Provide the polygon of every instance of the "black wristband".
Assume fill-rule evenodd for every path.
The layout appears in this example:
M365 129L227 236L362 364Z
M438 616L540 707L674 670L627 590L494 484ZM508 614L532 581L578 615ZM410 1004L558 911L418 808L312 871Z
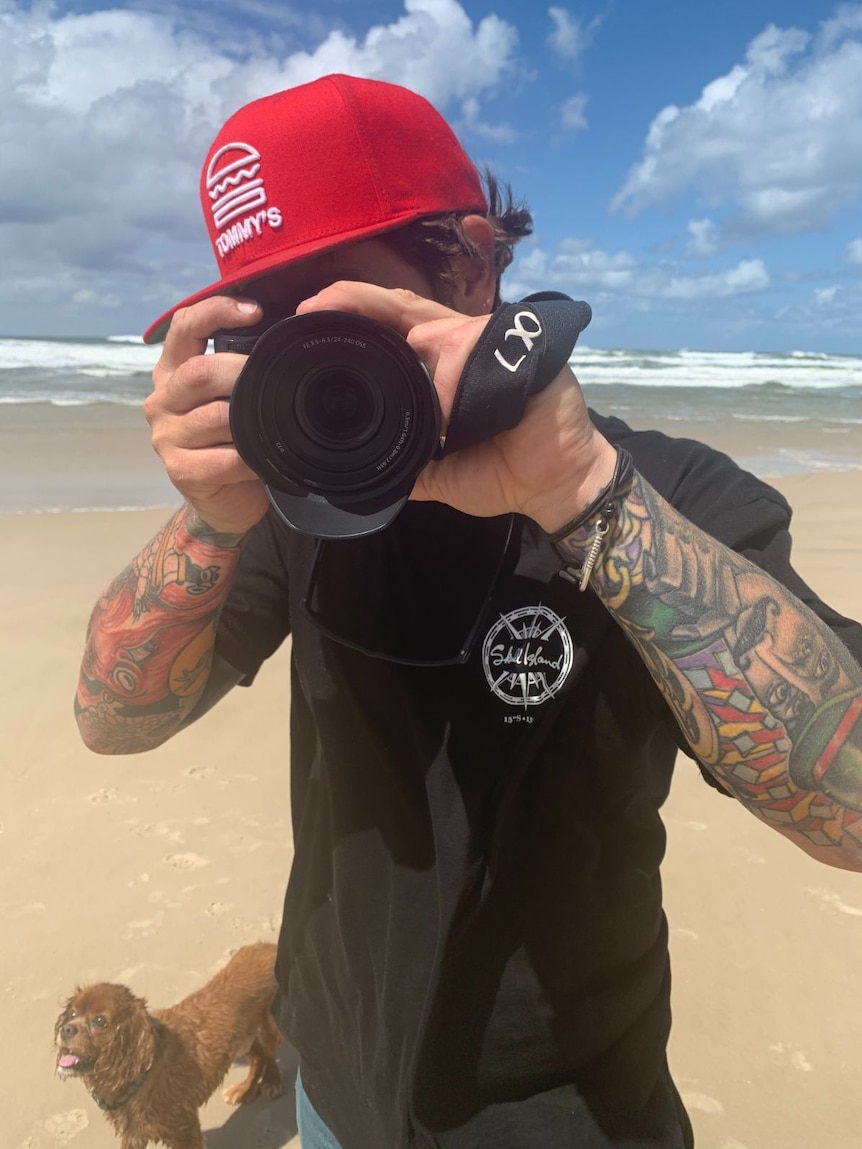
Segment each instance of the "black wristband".
M617 456L614 473L609 483L582 512L548 537L555 546L567 536L586 525L597 516L604 506L620 497L617 492L627 484L633 473L634 467L632 456L623 447L616 447ZM627 488L622 497L629 492Z
M632 456L624 448L617 446L617 457L614 472L610 482L589 505L574 518L548 537L564 564L559 573L561 577L576 583L581 591L586 590L612 524L618 516L620 505L632 488L635 472ZM581 563L580 558L590 537L589 533L585 536L583 532L588 527L592 528L592 537L587 553Z

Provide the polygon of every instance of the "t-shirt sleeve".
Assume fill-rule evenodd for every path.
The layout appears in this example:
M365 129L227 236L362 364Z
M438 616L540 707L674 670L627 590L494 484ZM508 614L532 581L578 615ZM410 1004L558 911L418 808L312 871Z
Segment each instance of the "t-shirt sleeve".
M251 531L244 542L241 556L217 628L215 653L244 675L239 685L250 685L263 662L275 652L290 632L290 600L287 567L288 529L280 521L274 511L270 511Z
M632 453L637 470L676 510L705 531L764 570L806 604L836 635L862 665L862 626L831 608L804 581L792 566L791 508L781 493L762 480L739 467L730 457L693 440L672 438L655 431L635 432L618 419L592 415L595 423L611 442L623 446ZM668 707L669 728L681 749L692 758L693 754ZM701 766L706 781L726 794L724 788Z

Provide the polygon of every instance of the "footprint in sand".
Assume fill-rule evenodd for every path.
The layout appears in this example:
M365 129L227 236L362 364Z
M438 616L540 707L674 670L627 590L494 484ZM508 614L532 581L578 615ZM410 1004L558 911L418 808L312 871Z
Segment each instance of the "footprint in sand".
M207 778L214 772L214 768L206 765L198 765L190 767L184 771L185 775L196 780L201 780Z
M699 936L697 932L683 927L678 927L671 929L671 935L690 940L698 940Z
M844 902L839 895L824 888L809 888L807 892L811 895L818 898L826 904L832 907L836 910L848 916L862 917L862 908L857 907Z
M698 1092L682 1092L683 1102L688 1109L715 1116L721 1116L725 1112L722 1104L716 1099L706 1094Z
M86 1112L80 1108L66 1113L52 1115L45 1123L45 1130L59 1143L67 1143L88 1127L89 1122Z
M148 963L140 963L135 965L127 967L115 974L110 980L126 985L134 983L139 974L148 968Z
M172 897L165 899L164 904L167 909L182 909L188 901L196 892L198 888L196 885L187 885L177 892L176 891Z
M222 916L233 908L231 903L225 903L217 901L213 901L205 910L206 915L212 917L218 917Z
M171 830L171 823L164 821L156 823L143 823L138 819L127 819L124 824L130 828L128 832L135 836L145 838L162 837L180 845L186 841L181 830L177 829ZM181 821L177 818L173 823Z
M87 801L93 805L100 805L108 803L118 803L127 804L137 802L137 797L130 795L121 796L117 790L113 788L103 788L88 796Z
M801 1072L810 1072L813 1068L804 1052L798 1049L794 1050L784 1042L779 1042L770 1046L770 1051L783 1055L789 1056L790 1064L796 1069Z
M41 914L47 910L46 904L41 902L33 902L14 907L14 911L11 911L10 916L15 919L20 918L26 915Z
M752 864L761 865L766 864L766 858L758 854L754 853L744 846L736 846L735 851L743 855L747 863Z
M128 922L123 936L123 940L130 940L144 937L153 936L158 930L163 923L160 915L158 919L140 920Z
M88 802L94 805L116 800L118 796L116 789L102 789L88 796Z
M202 857L194 853L184 853L180 854L173 854L165 856L163 861L172 868L178 871L185 871L198 869L210 864L210 860Z

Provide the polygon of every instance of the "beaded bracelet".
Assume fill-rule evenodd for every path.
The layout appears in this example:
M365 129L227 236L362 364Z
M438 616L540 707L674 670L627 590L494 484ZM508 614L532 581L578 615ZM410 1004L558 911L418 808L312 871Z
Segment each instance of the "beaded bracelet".
M581 592L586 590L613 524L618 515L620 505L632 488L634 476L634 462L628 451L618 445L616 464L611 481L579 515L548 537L565 564L559 573L561 577L576 584ZM590 533L577 539L572 537L587 527L592 527L592 540L583 563L579 566L577 555L584 550Z

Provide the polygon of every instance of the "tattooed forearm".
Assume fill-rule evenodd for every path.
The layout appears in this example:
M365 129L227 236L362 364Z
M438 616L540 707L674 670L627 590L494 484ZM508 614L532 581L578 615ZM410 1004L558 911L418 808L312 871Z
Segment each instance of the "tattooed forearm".
M209 533L188 508L182 508L100 597L90 621L75 708L79 727L87 745L100 752L121 753L151 748L171 736L183 724L204 689L211 664L216 624L239 553L239 538L227 540Z
M839 847L862 865L862 670L843 645L813 613L763 571L716 542L678 514L639 476L624 503L613 541L592 584L634 643L674 712L694 753L745 805L788 836L805 839L804 847Z

